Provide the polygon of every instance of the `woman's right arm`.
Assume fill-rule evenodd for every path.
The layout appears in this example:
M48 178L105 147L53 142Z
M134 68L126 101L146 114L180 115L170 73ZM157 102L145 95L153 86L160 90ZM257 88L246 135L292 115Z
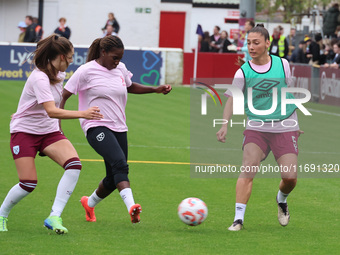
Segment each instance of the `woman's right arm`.
M219 131L216 133L218 142L219 141L225 143L226 139L227 132L228 126L229 121L233 113L233 97L229 97L226 103L223 114L223 118L226 122L227 123L223 124Z
M56 107L55 103L54 101L44 102L43 105L47 113L50 118L65 119L72 119L81 118L98 120L103 118L103 115L99 113L101 112L97 106L91 107L88 109L84 111L78 111L64 110L64 108L66 101L72 94L72 93L64 89L63 91L62 98L60 105L60 108Z
M103 118L103 115L99 113L99 108L96 106L90 108L84 111L76 111L66 110L56 107L54 101L50 101L48 102L44 102L43 105L47 113L50 118L65 119L70 119L83 118L87 119L98 120Z

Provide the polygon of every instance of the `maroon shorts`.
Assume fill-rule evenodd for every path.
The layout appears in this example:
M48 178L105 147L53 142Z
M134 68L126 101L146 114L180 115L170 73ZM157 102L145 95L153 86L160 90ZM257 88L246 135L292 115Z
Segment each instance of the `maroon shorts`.
M294 154L298 155L298 132L294 131L281 133L274 133L262 132L250 130L245 130L244 133L243 149L246 144L250 143L254 143L259 146L264 153L266 158L271 150L276 160L277 160L283 155L290 153L294 153Z
M10 145L13 157L15 159L23 157L31 157L35 158L38 151L44 156L42 152L46 147L58 141L64 139L68 139L59 131L43 135L37 135L20 132L15 133L11 134Z

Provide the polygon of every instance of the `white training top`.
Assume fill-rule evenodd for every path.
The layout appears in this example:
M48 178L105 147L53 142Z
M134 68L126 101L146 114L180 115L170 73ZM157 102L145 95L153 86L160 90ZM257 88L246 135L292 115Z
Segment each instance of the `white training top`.
M26 82L19 101L18 107L16 112L12 117L10 124L10 133L23 132L31 134L41 135L59 131L59 120L54 118L50 118L44 108L42 103L51 101L55 102L56 107L59 107L62 96L62 91L63 87L62 84L66 74L65 72L59 72L58 77L63 81L51 86L48 76L43 72L36 68L35 68L30 75Z
M127 69L125 65L121 61L116 68L109 70L93 60L79 67L66 84L65 89L73 94L79 94L79 110L82 111L94 106L98 106L104 118L100 120L94 120L80 119L80 124L86 136L88 128L100 126L104 126L116 132L124 132L128 130L126 123L125 107L127 100L127 87L131 86L132 82L131 80L132 74Z
M246 130L251 130L263 132L277 133L295 131L299 130L298 120L296 110L292 115L286 119L282 121L273 122L269 122L259 123L257 126L254 121L249 126L249 119L247 120L246 125ZM244 91L244 75L240 67L234 75L233 86L237 86L242 91ZM285 74L287 86L290 87L292 80L291 74L288 61L286 59L282 59L283 66ZM264 65L257 65L249 61L250 64L253 70L260 73L265 73L270 69L271 65L271 61ZM223 94L228 97L232 96L231 90L228 90ZM286 123L284 125L283 121ZM297 124L294 126L295 122Z

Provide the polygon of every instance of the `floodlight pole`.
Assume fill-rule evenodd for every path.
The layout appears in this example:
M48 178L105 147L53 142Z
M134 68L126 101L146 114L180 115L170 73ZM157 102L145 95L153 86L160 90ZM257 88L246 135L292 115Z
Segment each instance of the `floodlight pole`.
M255 18L256 6L256 0L240 0L239 11L240 9L240 18L253 19Z
M255 19L256 5L256 0L240 0L239 10L240 14L239 23L239 27L241 38L238 45L240 47L242 47L244 42L243 43L245 32L245 31L244 27L247 20L253 20Z
M43 16L44 4L44 0L39 0L38 13L38 21L39 25L43 26Z

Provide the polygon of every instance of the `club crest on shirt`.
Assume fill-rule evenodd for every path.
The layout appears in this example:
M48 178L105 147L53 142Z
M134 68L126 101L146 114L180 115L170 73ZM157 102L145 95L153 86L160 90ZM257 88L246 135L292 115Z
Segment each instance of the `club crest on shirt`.
M20 149L19 145L15 145L17 146L13 146L13 153L16 155L18 155L20 151Z
M99 142L104 140L105 136L106 135L102 132L96 136L96 138Z

